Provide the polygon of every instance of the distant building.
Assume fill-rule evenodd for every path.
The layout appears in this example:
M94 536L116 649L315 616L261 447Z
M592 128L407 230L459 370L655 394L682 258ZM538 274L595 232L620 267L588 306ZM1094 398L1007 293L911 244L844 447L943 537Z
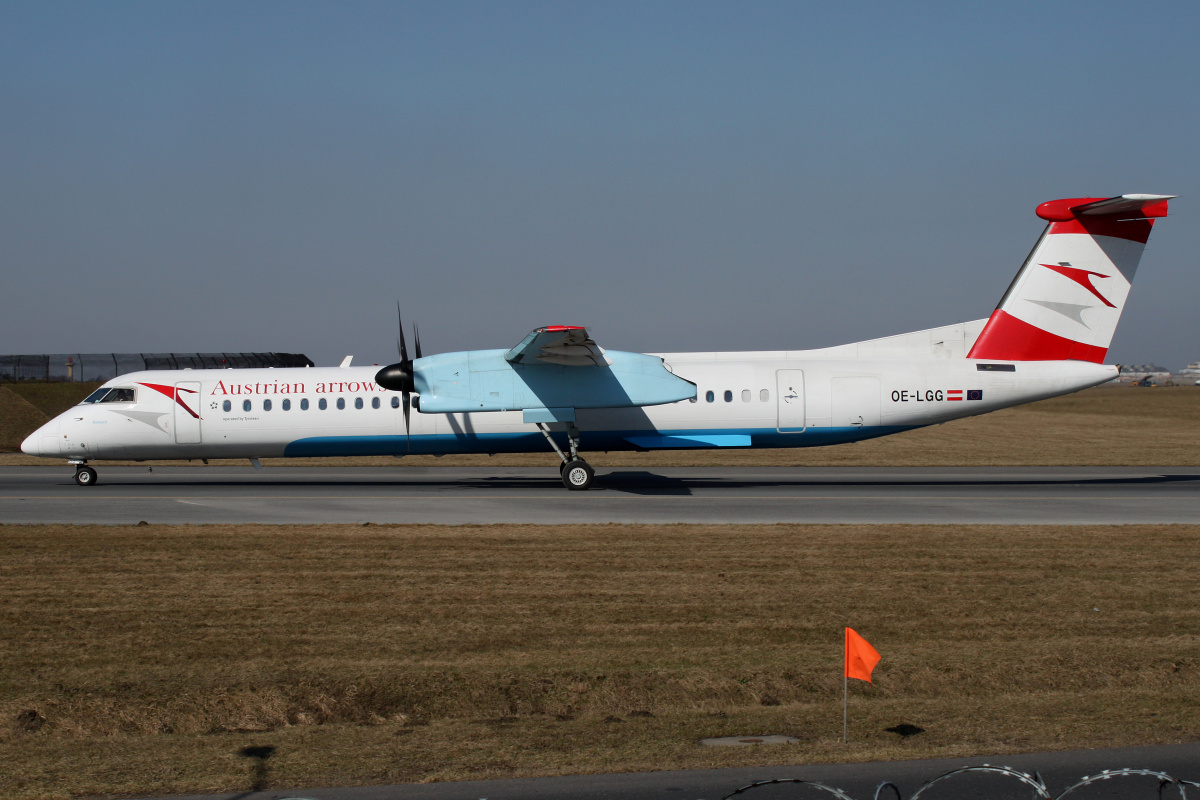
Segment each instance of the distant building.
M1175 379L1177 383L1186 384L1200 384L1200 361L1196 361L1189 364L1184 368L1178 371Z
M1152 364L1134 364L1132 365L1118 365L1120 373L1116 381L1120 383L1130 383L1148 378L1153 382L1161 384L1173 379L1172 373L1167 368Z

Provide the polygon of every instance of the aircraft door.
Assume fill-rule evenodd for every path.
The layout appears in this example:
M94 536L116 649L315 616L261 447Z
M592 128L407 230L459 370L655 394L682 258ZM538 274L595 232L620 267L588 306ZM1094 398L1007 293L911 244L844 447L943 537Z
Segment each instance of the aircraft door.
M802 370L790 369L776 370L777 382L776 388L777 408L777 430L782 433L800 433L806 428L805 407L804 374Z
M835 377L832 382L832 427L874 427L880 425L880 383L878 378L869 376L855 376L851 377Z
M197 382L179 382L174 385L175 392L174 417L175 441L180 444L201 443L200 394L201 384Z

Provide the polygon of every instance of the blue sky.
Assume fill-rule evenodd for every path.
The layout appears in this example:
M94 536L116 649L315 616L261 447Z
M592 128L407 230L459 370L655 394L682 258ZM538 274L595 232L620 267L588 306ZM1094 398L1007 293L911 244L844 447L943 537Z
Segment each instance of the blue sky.
M396 299L420 328L427 351L511 346L539 324L588 324L603 346L642 351L809 348L988 316L1042 228L1032 209L1046 199L1139 192L1182 194L1151 239L1109 357L1112 362L1156 361L1174 369L1200 357L1197 197L1200 133L1200 5L1186 3L818 4L788 3L0 3L0 295L0 352L303 351L322 363L393 360Z

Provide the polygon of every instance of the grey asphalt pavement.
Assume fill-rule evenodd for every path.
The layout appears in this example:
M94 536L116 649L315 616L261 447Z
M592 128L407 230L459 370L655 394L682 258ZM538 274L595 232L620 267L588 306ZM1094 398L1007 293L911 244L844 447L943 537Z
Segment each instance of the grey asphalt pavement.
M872 800L881 782L892 782L899 794L884 789L880 798L908 800L926 782L955 768L985 764L1009 767L1043 780L1050 796L1057 798L1083 777L1128 767L1162 772L1175 779L1200 782L1200 743L1176 745L948 759L661 772L343 788L315 788L173 798L179 800L282 800L286 798L310 798L314 800L721 800L743 786L772 779L802 779L816 781L845 792L853 800ZM994 774L973 773L951 777L920 795L927 800L1003 800L1036 797L1033 790L1010 777ZM1113 777L1069 793L1072 800L1160 800L1158 778L1144 777ZM820 797L829 800L835 796L788 782L750 789L737 796L746 800L795 800ZM1179 786L1168 785L1160 797L1172 800L1181 797ZM1185 786L1183 797L1200 797L1198 789Z
M364 468L279 467L260 470L243 467L101 467L99 484L85 488L74 485L71 468L51 467L0 467L0 521L11 523L267 523L678 523L779 523L1071 524L1200 523L1200 468L1159 467L953 468L725 468L601 469L590 492L568 492L553 468L368 467Z

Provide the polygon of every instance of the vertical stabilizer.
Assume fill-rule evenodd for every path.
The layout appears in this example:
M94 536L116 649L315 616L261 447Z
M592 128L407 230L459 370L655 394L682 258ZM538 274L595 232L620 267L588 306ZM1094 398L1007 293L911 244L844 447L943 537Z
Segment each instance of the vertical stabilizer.
M1037 214L1049 224L968 354L968 358L1021 361L1078 360L1103 363L1155 218L1167 217L1169 196L1132 194L1109 198L1075 198L1047 202L1037 207Z

